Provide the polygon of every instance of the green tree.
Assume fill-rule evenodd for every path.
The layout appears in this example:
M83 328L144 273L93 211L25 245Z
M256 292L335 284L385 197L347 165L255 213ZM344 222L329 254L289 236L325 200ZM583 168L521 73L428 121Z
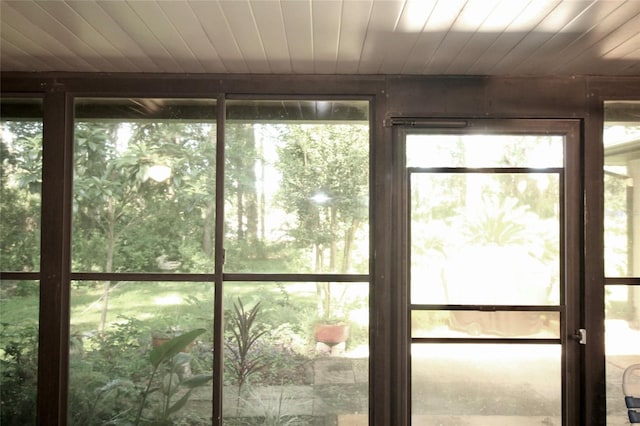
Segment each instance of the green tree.
M184 122L147 122L122 123L103 121L89 121L76 123L76 166L74 180L74 269L110 272L130 271L143 272L210 267L213 244L212 221L213 210L215 144L211 140L213 125ZM111 282L106 282L102 294L102 316L99 327L101 334L105 326ZM153 178L152 168L160 165L167 166L171 174L165 179ZM130 130L130 138L122 137L123 128Z
M317 125L300 124L283 127L281 138L285 142L278 150L279 157L278 168L283 177L278 199L285 212L295 214L296 220L288 232L298 246L312 252L313 273L348 273L352 266L352 256L357 233L367 221L368 179L369 174L368 159L368 126L351 124ZM335 315L331 283L321 283L317 287L319 315L326 317Z
M42 123L35 121L4 121L1 126L0 139L0 158L2 162L0 174L0 218L0 239L2 246L0 253L0 269L8 271L31 271L39 269L40 213L41 197L42 141Z

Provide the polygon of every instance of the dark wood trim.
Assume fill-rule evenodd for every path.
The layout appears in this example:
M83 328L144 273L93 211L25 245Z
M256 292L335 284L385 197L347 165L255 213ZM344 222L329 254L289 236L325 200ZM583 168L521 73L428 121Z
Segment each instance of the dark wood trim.
M41 276L40 272L0 272L0 280L40 280Z
M118 273L105 273L83 272L75 272L70 274L71 280L84 281L121 281L144 282L212 282L216 279L214 274L166 273L130 273L126 272Z
M72 101L65 92L53 91L44 96L44 104L42 192L41 269L38 366L38 404L37 409L38 425L66 425L67 411L68 358L69 344L69 315L70 239L72 159L71 134Z
M584 324L589 334L589 347L584 356L584 379L585 383L584 398L584 417L591 420L585 424L598 425L606 424L606 397L604 307L604 192L603 174L604 152L602 140L603 126L603 114L602 101L596 96L592 96L589 105L589 116L585 119L584 152L584 195L585 201L584 224Z
M525 345L533 344L558 345L562 343L562 339L558 338L511 338L507 337L501 338L485 338L481 337L475 338L462 338L414 337L410 339L412 344L481 344L520 344Z
M32 73L3 72L0 77L3 96L45 96L44 108L43 213L41 270L40 351L38 411L40 424L65 424L70 279L95 279L91 274L69 274L69 222L71 198L72 95L83 96L186 98L219 98L218 108L224 111L224 92L230 97L315 97L340 98L372 96L371 206L371 310L370 314L371 370L370 425L408 424L405 376L409 368L407 355L409 346L405 325L408 316L406 295L401 289L407 278L402 273L407 249L401 244L407 230L393 228L402 216L401 204L404 200L401 174L394 174L394 165L400 160L394 147L393 129L384 126L385 119L392 117L464 118L573 119L584 120L584 150L579 152L585 168L581 176L584 209L579 214L583 232L581 240L568 243L581 245L583 255L579 267L582 273L583 323L589 332L589 344L582 349L584 401L575 409L582 412L583 424L598 425L606 423L604 340L604 285L637 285L636 278L604 278L603 261L602 105L605 100L640 100L640 76L515 76L511 77L403 76L221 75L148 74ZM216 267L213 278L216 283L216 310L222 307L223 253L220 244L216 249ZM211 280L211 273L183 276L146 276L150 279ZM221 241L222 218L217 216L216 241ZM223 126L218 129L218 144L225 139ZM222 317L213 319L217 330L222 326ZM1 279L19 276L7 271ZM224 200L218 191L216 199L220 206ZM224 114L218 111L218 122L224 122ZM139 279L134 273L123 278ZM567 222L575 219L568 211ZM214 408L214 416L221 408ZM32 278L37 275L19 275Z
M584 236L584 322L589 334L589 345L584 357L585 386L584 399L584 413L587 425L599 425L606 424L606 378L605 333L604 323L605 319L605 285L640 285L640 278L604 277L604 174L603 170L604 160L603 135L604 117L604 102L620 100L640 100L640 77L594 77L589 80L586 95L588 102L588 111L584 125L584 189L585 193Z
M216 192L215 199L215 227L214 260L215 278L213 316L213 367L212 422L213 426L223 426L223 394L224 354L224 306L223 302L224 280L224 263L225 259L224 238L224 204L225 140L225 94L219 94L217 105L217 127L215 183Z
M435 310L458 311L468 311L491 312L503 311L510 312L559 312L564 310L563 306L555 305L470 305L448 304L410 304L409 307L412 311L428 311Z
M275 281L290 282L340 282L363 283L368 283L370 279L369 275L357 274L350 275L346 274L300 274L276 273L272 274L248 273L226 273L222 276L224 281L250 281L271 282Z
M556 134L565 136L565 151L564 170L557 168L549 169L560 174L560 232L561 236L560 247L560 274L562 286L559 306L554 307L561 313L560 339L461 339L466 343L527 343L531 340L540 343L563 343L562 366L563 409L565 425L581 424L583 414L580 391L583 387L580 358L583 348L573 337L577 329L581 328L582 299L581 295L582 267L582 211L583 205L581 168L582 150L580 121L573 119L547 119L543 120L513 119L476 119L468 118L466 127L455 129L444 129L445 133L472 134L478 129L488 130L488 133L525 134ZM421 172L481 172L490 173L505 172L510 173L526 171L526 168L483 168L475 170L462 167L460 168L408 168L404 174L407 179L412 171ZM411 343L456 343L458 339L442 338L410 338ZM410 127L398 130L396 143L402 146L405 133L421 133L424 129ZM405 200L403 205L405 210L399 217L409 223L409 201ZM405 243L403 248L402 263L409 265L409 253ZM470 310L494 309L497 307L472 305L466 308ZM415 307L421 308L428 305L407 305L398 309L410 311ZM425 133L439 133L440 129L425 129ZM403 286L408 288L409 276ZM500 308L509 311L509 306Z
M619 285L636 286L640 285L640 277L604 277L604 285Z
M392 147L391 160L391 185L392 189L391 224L392 231L390 242L392 249L390 253L392 265L391 272L392 287L390 292L393 314L391 318L393 333L391 341L395 351L391 354L393 364L391 372L393 376L391 381L394 391L392 401L392 417L395 425L404 426L411 424L411 392L410 333L409 326L410 322L408 285L409 281L408 252L409 231L408 226L408 186L406 168L405 134L404 129L396 127L391 129L391 139L389 143Z
M582 361L585 349L574 337L579 328L583 328L583 313L582 284L583 210L582 153L581 124L580 120L567 120L565 131L565 168L561 185L561 236L561 282L565 283L561 296L561 305L565 307L565 315L561 316L561 336L563 343L563 393L565 402L565 425L584 424L583 396L581 394L584 388Z

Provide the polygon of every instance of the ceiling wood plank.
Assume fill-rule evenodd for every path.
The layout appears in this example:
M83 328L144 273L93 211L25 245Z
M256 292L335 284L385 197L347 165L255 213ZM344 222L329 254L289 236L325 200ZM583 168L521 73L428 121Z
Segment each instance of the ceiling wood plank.
M88 22L71 7L65 2L45 1L38 4L53 17L61 22L74 37L69 39L69 44L80 43L86 45L91 52L86 55L97 63L105 62L104 68L100 67L100 71L111 71L116 72L124 70L135 70L136 67L111 44L107 39L94 29L92 25Z
M468 74L485 75L490 74L493 67L503 59L522 42L526 35L542 22L547 15L559 5L561 0L533 0L527 5L517 17L498 37L477 59L467 71Z
M580 55L575 57L568 63L571 67L584 72L591 71L598 72L599 70L606 69L612 72L614 67L622 67L626 66L623 62L622 58L637 48L639 37L638 29L640 28L640 12L634 16L622 25L618 26L616 30L592 45L589 49L582 51ZM635 46L630 43L626 46L627 42L636 40Z
M425 69L428 74L445 74L449 69L449 65L459 57L459 54L478 31L482 24L495 9L500 0L468 0L458 15L442 41L429 60Z
M68 1L67 3L81 16L103 37L108 40L117 51L131 62L136 71L163 70L158 63L151 59L143 49L139 46L138 42L140 34L133 31L143 24L138 21L132 26L123 27L120 23L126 24L129 15L134 15L129 18L135 19L135 15L129 8L127 3L121 2L120 8L117 9L118 14L113 16L105 9L111 7L110 2ZM111 9L110 12L113 13L117 10Z
M187 49L190 54L188 60L196 60L202 66L204 71L216 73L227 71L221 63L215 47L211 44L210 40L191 6L191 2L177 2L163 1L158 3L167 18L179 34Z
M587 1L583 1L561 2L547 14L544 18L533 30L528 32L518 44L513 49L491 68L491 73L500 74L513 74L516 67L531 57L539 47L552 38L555 33L555 28L561 28L565 26L579 15L584 9L590 5L593 0ZM527 74L533 73L533 70L528 70Z
M126 21L126 27L129 31L134 30L135 22L147 29L142 38L136 38L146 52L148 47L153 49L153 58L173 58L183 72L204 72L205 68L196 56L177 29L178 22L184 19L186 8L184 4L177 16L167 14L162 7L163 2L149 1L128 1L129 5L133 11L130 20ZM105 2L105 7L109 6L109 11L118 10L117 4L113 2ZM174 3L167 2L168 7ZM124 18L119 16L120 20Z
M604 40L613 33L629 30L633 32L637 32L639 28L631 26L627 28L627 23L640 13L640 2L633 0L622 2L618 1L614 2L618 7L605 17L601 19L581 37L578 41L563 49L563 62L555 64L556 66L551 69L555 72L557 72L567 68L574 61L582 56L596 45Z
M524 61L515 68L514 73L523 72L531 72L531 70L543 70L551 68L557 63L561 62L563 57L568 49L582 37L586 35L599 21L603 19L620 5L616 2L594 2L585 7L576 17L564 26L556 30L555 34L538 48L531 57Z
M198 19L201 26L209 41L217 53L222 72L229 72L248 73L249 69L235 39L231 28L220 6L220 2L211 2L197 1L189 3L191 7Z
M293 73L311 74L314 70L313 57L314 59L313 42L313 38L311 20L311 7L309 2L298 1L294 0L282 0L281 5L285 29L287 37L292 68Z
M7 47L0 51L0 71L69 71L92 72L328 74L472 75L571 75L588 74L632 75L638 72L637 59L640 0L210 0L93 0L0 0L0 44Z
M533 0L503 0L495 8L496 13L490 14L471 37L465 45L460 49L458 54L449 64L445 72L460 74L467 74L469 70L481 57L498 39L510 26L514 24L522 12Z
M450 28L452 23L462 11L466 0L439 0L433 9L423 30L413 48L406 62L403 67L404 72L411 74L422 74L427 66L432 57L442 42Z
M340 30L342 15L342 1L332 1L328 2L316 2L312 3L312 31L314 60L314 73L323 74L331 74L336 73Z
M418 41L423 29L438 0L406 0L403 7L394 29L390 36L392 38L393 48L388 50L385 55L384 60L380 68L380 72L384 74L399 74L403 72L406 63Z
M11 69L16 67L21 69L32 70L52 71L56 69L52 66L53 65L42 58L31 55L26 51L4 38L0 43L0 50L7 54L2 60L2 66Z
M628 64L621 69L622 72L628 75L640 75L640 47L628 54L621 59Z
M233 33L234 39L241 53L250 73L268 73L272 72L268 63L264 47L254 19L252 10L247 0L228 2L222 2L221 6L225 16Z
M387 52L394 48L392 35L398 19L401 15L404 3L401 1L374 1L370 20L360 59L358 72L364 74L379 74Z
M15 52L15 56L18 61L30 64L28 71L35 71L68 70L69 64L58 57L53 51L43 48L40 43L33 41L30 37L34 34L27 34L23 31L16 28L9 21L2 24L2 47L7 43L10 45L15 46L15 50L2 50L2 66L4 70L7 66L7 57L12 58L11 53Z
M63 69L66 71L76 70L89 71L97 71L100 69L93 65L88 61L80 56L57 38L65 36L61 33L65 31L57 21L52 22L43 9L41 9L37 3L29 2L22 3L18 2L6 2L2 10L3 19L13 24L15 29L19 28L21 32L28 34L28 38L39 45L44 50L52 53L66 64Z
M264 51L271 71L275 73L292 73L292 68L291 61L281 7L278 2L267 2L260 0L252 0L250 4Z
M146 23L140 18L139 13L128 4L125 6L119 5L113 2L103 2L101 5L105 11L120 27L125 34L135 41L136 46L132 46L132 49L138 49L143 52L146 57L152 60L159 72L183 72L184 68L179 63L162 44L153 33ZM135 50L126 56L138 55Z
M343 1L342 10L341 21L336 69L336 74L355 74L357 73L373 5L373 0L364 0L360 1Z

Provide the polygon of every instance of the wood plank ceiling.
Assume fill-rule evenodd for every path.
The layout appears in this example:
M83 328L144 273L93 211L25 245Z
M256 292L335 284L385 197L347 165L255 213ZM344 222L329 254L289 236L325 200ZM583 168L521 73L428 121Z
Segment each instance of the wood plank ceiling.
M318 74L541 75L640 75L640 0L246 0L195 1L135 0L120 1L56 0L52 1L2 0L0 4L0 71L75 71L98 72Z

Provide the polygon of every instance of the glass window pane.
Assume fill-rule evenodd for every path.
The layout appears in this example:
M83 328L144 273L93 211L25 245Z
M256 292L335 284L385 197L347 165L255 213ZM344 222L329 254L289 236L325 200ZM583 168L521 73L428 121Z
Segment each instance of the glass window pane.
M525 311L518 312L508 311L494 311L490 312L461 310L449 311L417 311L413 310L411 316L411 323L412 337L444 338L457 337L463 338L476 337L486 338L495 336L510 338L524 337L533 338L560 338L559 328L560 324L560 317L559 312L547 312Z
M0 425L36 425L36 409L38 352L39 285L37 281L21 281L1 280L0 285L0 399Z
M241 101L227 102L225 162L225 203L226 255L225 272L346 273L368 274L369 246L368 242L369 148L368 101Z
M214 243L216 116L214 100L119 99L81 99L76 102L74 165L72 267L74 271L109 272L212 272Z
M42 102L38 99L1 99L0 140L0 158L1 162L0 195L0 269L4 271L38 271L40 266L40 230L42 167Z
M348 418L361 424L367 424L368 402L368 374L369 358L368 303L369 285L365 283L271 283L240 282L225 284L225 362L223 407L224 423L233 425L294 424L308 425L325 424L328 418L334 419L331 424L341 424ZM326 309L334 313L332 319L324 316Z
M640 286L608 285L605 289L605 331L606 373L607 415L607 426L629 425L622 386L624 370L631 365L640 363Z
M140 424L176 424L211 425L211 411L213 347L213 283L163 282L99 282L79 281L72 283L70 333L68 422L75 425L136 424L139 416ZM163 344L177 349L164 357L159 347ZM192 384L194 387L182 409L178 404Z
M604 214L605 276L612 277L628 277L640 275L640 248L638 248L640 225L638 204L640 199L640 118L640 101L616 102L605 102L605 118L603 139L604 145L604 196L605 210Z
M561 425L562 402L561 345L522 345L412 344L411 349L412 385L412 425L456 424L501 425L525 425L532 424Z
M552 135L493 135L489 134L475 135L467 135L425 134L413 133L406 136L406 161L408 167L521 167L538 168L563 167L564 137Z
M411 193L410 237L411 241L411 303L418 304L554 305L559 303L560 228L560 193L559 175L554 173L412 173L410 177Z

